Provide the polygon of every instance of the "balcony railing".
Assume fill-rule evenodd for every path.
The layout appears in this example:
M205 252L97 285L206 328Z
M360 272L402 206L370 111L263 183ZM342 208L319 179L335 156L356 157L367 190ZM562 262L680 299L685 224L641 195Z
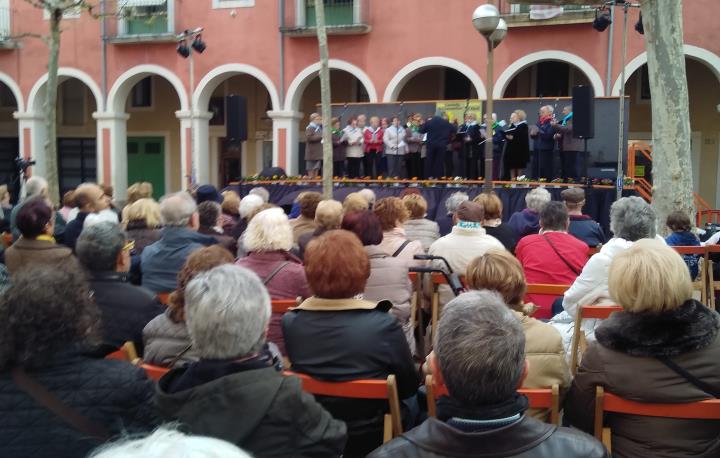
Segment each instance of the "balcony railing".
M368 33L372 27L368 24L369 10L369 0L285 0L285 22L280 28L290 36L309 36L315 34L316 20L315 6L317 1L324 1L327 34L359 34Z
M122 43L133 43L153 41L174 41L175 30L174 21L174 0L116 0L116 5L118 18L117 31L112 41Z
M546 25L555 25L592 22L595 16L594 7L590 5L577 5L567 4L562 6L562 13L553 17L543 18L538 18L531 14L531 4L517 3L510 0L500 0L499 4L499 8L503 17L510 27ZM536 5L541 8L553 5Z

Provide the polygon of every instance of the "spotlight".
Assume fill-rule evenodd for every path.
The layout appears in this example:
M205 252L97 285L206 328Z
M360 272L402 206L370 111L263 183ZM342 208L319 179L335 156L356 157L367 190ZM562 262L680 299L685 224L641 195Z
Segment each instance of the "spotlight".
M177 53L184 58L188 58L190 55L190 50L187 46L185 42L186 41L179 41L176 49Z
M206 49L206 44L203 42L200 34L198 34L194 39L191 44L191 46L196 52L201 53Z
M642 13L640 13L639 18L634 28L639 34L644 35L644 28L642 20Z
M605 31L612 22L612 20L609 11L605 10L596 10L596 16L592 24L593 28L598 31L601 32ZM602 11L602 13L599 12Z

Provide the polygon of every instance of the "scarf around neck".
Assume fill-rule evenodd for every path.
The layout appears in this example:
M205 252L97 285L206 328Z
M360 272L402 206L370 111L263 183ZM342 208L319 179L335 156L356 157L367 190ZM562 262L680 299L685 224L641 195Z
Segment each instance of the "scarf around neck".
M522 416L525 411L529 408L529 402L526 396L515 392L510 398L499 403L489 404L478 406L469 406L466 404L447 396L440 397L437 402L437 418L442 421L446 422L451 419L455 419L481 421L486 421L511 418L518 415Z
M568 123L567 122L573 118L573 112L570 112L568 115L564 116L561 122L561 125L564 126Z

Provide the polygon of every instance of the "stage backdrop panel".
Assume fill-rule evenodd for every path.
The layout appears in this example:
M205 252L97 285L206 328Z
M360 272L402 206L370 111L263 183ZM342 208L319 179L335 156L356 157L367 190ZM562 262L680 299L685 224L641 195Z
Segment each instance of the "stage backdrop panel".
M617 161L618 141L620 141L619 128L619 97L601 97L595 99L595 138L588 140L589 166L607 166L615 168ZM332 113L334 117L341 117L341 125L345 125L350 117L364 114L368 117L374 116L391 118L398 115L404 121L411 113L420 113L426 118L431 117L436 111L438 104L464 105L469 103L469 111L476 111L474 100L454 101L398 102L390 103L353 103L332 105ZM569 96L558 98L520 98L495 100L494 110L500 118L509 122L510 113L520 108L526 112L528 124L537 123L539 108L544 105L554 106L557 119L562 119L562 110L564 106L571 105L572 100ZM626 97L624 139L626 145L629 120L629 98ZM627 150L624 155L624 169L627 162ZM482 102L481 112L485 112L485 102Z

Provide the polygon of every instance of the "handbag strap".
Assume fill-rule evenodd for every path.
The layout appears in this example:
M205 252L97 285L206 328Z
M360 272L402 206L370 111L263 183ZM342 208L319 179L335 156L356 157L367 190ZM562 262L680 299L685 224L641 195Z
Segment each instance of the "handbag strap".
M551 240L546 234L542 234L543 238L546 240L553 250L557 255L568 267L571 271L577 275L580 275L581 272L575 267L568 262L560 253L555 246Z
M667 357L659 356L657 359L697 388L715 398L720 398L720 391L708 384L700 380L673 361Z
M101 425L80 414L48 391L34 379L28 375L26 371L20 367L16 367L11 370L13 380L18 387L42 406L57 416L78 431L102 441L105 441L110 438L109 432Z
M411 241L409 240L405 240L399 247L392 255L394 258L400 255L401 253L410 242L411 244Z
M291 263L290 261L284 261L279 264L270 274L265 277L263 281L263 285L267 286L272 279L285 267Z

